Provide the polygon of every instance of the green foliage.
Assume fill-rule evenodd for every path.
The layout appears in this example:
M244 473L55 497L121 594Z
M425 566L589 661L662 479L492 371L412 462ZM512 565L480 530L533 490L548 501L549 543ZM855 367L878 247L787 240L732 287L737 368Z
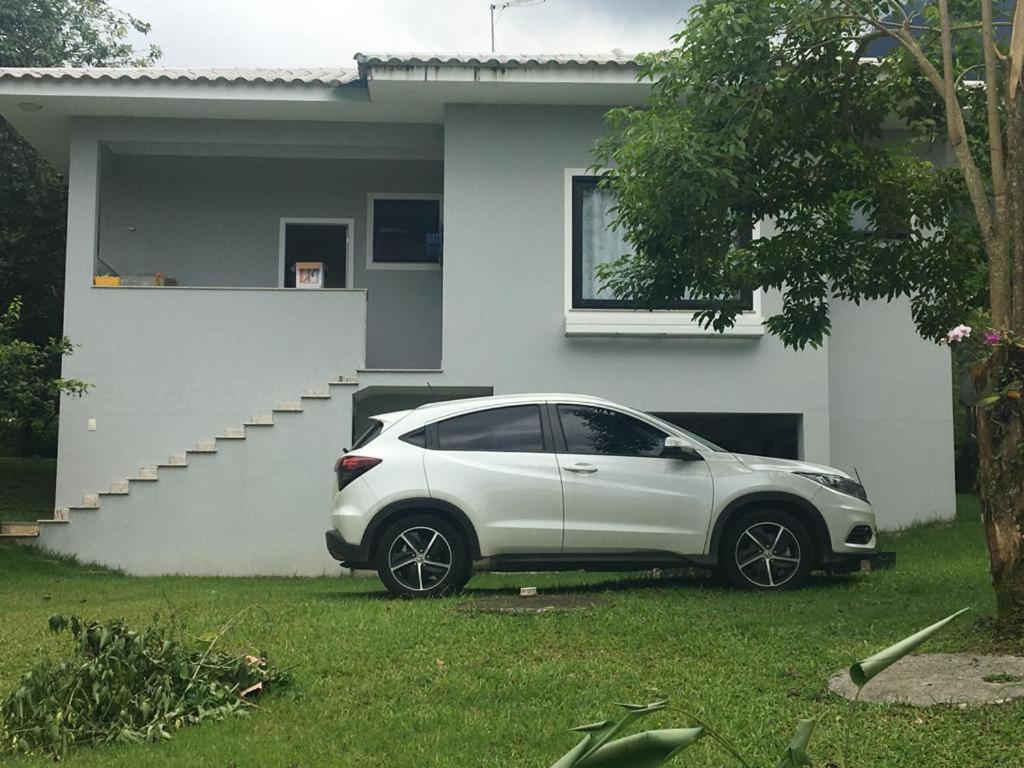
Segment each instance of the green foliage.
M17 688L0 703L0 751L17 752L41 751L63 758L73 746L166 741L180 728L247 712L252 705L246 697L287 683L287 676L271 668L263 656L215 649L225 630L195 642L183 639L180 632L157 617L142 631L133 631L122 621L84 621L75 616L52 615L48 624L53 633L69 631L74 641L72 653L61 662L42 662L23 676Z
M21 295L27 304L18 331L20 338L39 343L61 335L62 325L67 190L63 179L20 137L6 121L0 118L0 251L0 307ZM128 37L149 33L150 25L99 0L3 0L0 4L0 67L111 66L149 66L162 55L155 45L136 52Z
M621 705L627 713L617 720L609 720L572 729L586 734L582 740L550 768L657 768L707 734L722 746L745 768L750 768L751 763L740 754L730 742L688 713L700 727L649 731L623 738L614 739L633 722L653 712L665 709L668 701L660 701L645 705ZM851 666L848 671L859 692L871 679L932 637L968 609L962 610ZM814 765L807 747L817 722L813 719L802 719L798 723L795 735L774 768L799 768Z
M131 15L112 7L104 0L4 0L0 7L0 57L0 67L116 66L149 66L161 57L161 49L152 45L143 51L136 51L127 38L133 33L144 35L150 32L150 25Z
M81 380L61 378L59 374L62 357L73 353L73 346L68 338L52 339L42 345L19 339L17 333L22 302L17 296L0 316L0 380L5 384L0 389L0 422L40 430L47 426L56 414L60 393L81 397L90 386Z
M618 196L617 219L634 251L598 274L615 294L651 308L681 298L685 291L713 302L697 319L719 331L731 326L740 310L728 298L750 288L781 290L782 310L766 319L768 330L793 347L818 346L830 330L829 302L834 298L859 301L909 296L918 330L935 339L984 301L986 256L961 174L957 168L939 164L945 115L937 97L902 49L871 65L862 57L882 36L854 16L893 13L899 4L864 0L704 0L694 8L672 49L641 57L641 78L653 81L653 92L646 109L624 108L609 112L610 134L596 147L597 166L608 169L603 183ZM968 120L983 123L982 91L961 78L959 90ZM977 66L977 36L958 35L957 72ZM953 2L955 19L977 19L978 3ZM929 55L935 52L939 36L925 31L919 41ZM881 139L894 118L904 121L907 129ZM986 145L971 146L981 168L987 168ZM761 221L768 236L755 239L748 234Z

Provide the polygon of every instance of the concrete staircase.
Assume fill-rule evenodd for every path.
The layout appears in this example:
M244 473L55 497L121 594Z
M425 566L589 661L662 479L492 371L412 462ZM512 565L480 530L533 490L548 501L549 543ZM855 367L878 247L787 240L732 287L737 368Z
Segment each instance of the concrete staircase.
M152 502L152 492L143 490L149 488L156 489L173 479L187 475L192 468L233 445L243 445L257 434L274 431L275 427L302 414L313 404L331 400L341 387L349 391L358 385L358 381L348 377L338 377L325 387L305 390L298 400L281 402L268 413L258 414L240 426L229 426L213 438L200 440L192 447L169 456L164 462L140 468L134 476L114 481L109 489L84 494L80 504L56 508L53 517L32 522L0 522L0 539L38 545L42 548L82 556L73 543L74 537L63 531L77 527L75 523L93 522L103 509L123 506L133 497L145 496ZM345 398L347 419L337 419L339 425L351 419L351 398ZM121 563L103 557L92 560L121 568ZM325 464L334 461L336 454L317 458ZM345 434L337 434L336 439L339 444L346 442ZM181 501L203 504L201 497ZM277 470L287 474L293 467L281 466ZM326 506L321 512L326 529ZM48 546L51 539L58 546ZM131 525L126 518L125 525Z

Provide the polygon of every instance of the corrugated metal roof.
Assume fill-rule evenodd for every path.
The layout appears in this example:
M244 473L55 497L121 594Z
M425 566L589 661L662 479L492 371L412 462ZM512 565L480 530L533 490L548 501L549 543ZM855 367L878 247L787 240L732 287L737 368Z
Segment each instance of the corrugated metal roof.
M612 66L636 66L634 56L616 51L611 53L597 54L572 53L550 54L436 53L385 52L381 53L357 53L355 58L361 69L367 66L381 65L390 66L452 66L483 67L492 66L503 67L570 66L597 67Z
M0 68L0 79L123 81L272 84L286 84L321 85L327 87L334 87L346 84L359 78L357 69L327 68L154 68Z

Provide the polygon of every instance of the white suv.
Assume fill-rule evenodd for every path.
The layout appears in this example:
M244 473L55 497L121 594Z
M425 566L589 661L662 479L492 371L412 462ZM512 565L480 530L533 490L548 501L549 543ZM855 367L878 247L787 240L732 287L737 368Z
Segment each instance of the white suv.
M405 597L437 596L462 587L476 570L507 571L597 570L616 571L693 566L715 567L739 588L769 590L797 587L815 567L839 569L873 553L876 545L874 515L861 484L837 469L802 462L733 454L689 432L644 413L597 398L571 395L517 395L442 402L373 417L372 426L337 463L331 530L327 532L327 550L346 567L376 570L390 592Z

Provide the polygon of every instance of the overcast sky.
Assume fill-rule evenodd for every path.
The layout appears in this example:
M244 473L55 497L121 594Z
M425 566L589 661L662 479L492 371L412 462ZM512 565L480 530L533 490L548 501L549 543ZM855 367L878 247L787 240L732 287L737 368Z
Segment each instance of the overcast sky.
M111 4L153 24L149 39L163 48L162 66L351 66L355 52L482 52L490 50L489 13L490 0L111 0ZM616 48L628 53L664 48L693 0L547 0L542 4L505 10L496 26L498 53L606 52Z

